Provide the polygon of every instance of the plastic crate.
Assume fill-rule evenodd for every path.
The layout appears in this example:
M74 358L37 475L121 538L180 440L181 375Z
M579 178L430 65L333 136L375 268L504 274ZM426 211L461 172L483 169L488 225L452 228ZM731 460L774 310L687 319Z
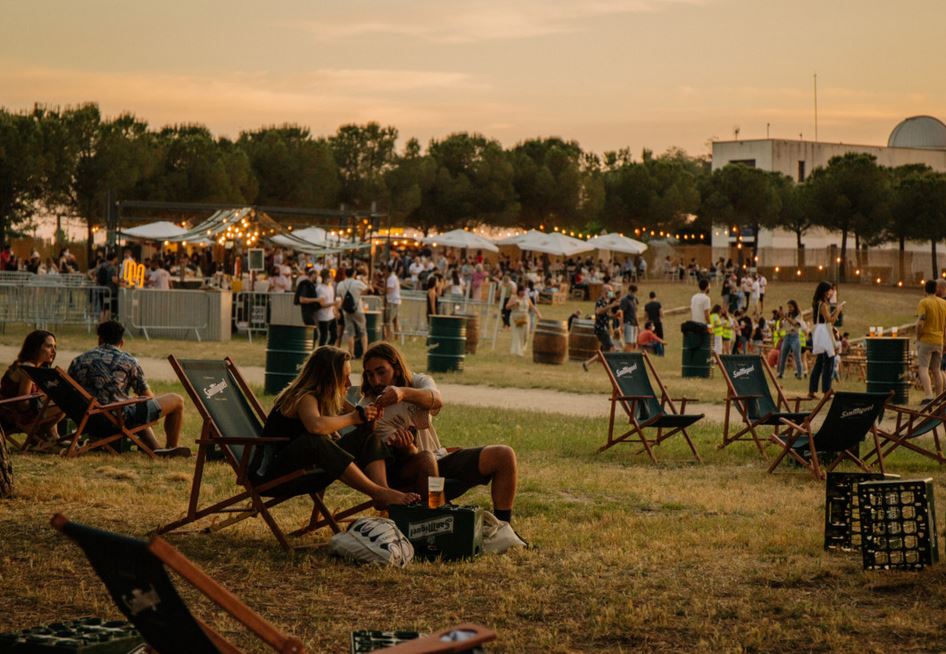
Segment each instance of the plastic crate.
M859 551L861 544L861 521L857 488L860 483L871 481L900 479L898 475L871 473L830 472L827 476L826 485L825 512L824 549L831 551Z
M57 622L42 626L33 627L15 632L0 634L0 654L51 654L55 653L102 654L128 654L144 643L144 639L131 623L123 621L108 621L94 617L86 617L74 620Z
M409 640L413 640L423 635L415 631L377 631L364 630L352 632L350 654L364 654L396 645ZM467 651L471 654L482 654L486 651L481 646L475 646Z
M913 570L921 569L938 561L938 542L935 521L935 511L932 479L917 480L863 482L858 485L862 531L861 549L864 570L883 570L890 569Z

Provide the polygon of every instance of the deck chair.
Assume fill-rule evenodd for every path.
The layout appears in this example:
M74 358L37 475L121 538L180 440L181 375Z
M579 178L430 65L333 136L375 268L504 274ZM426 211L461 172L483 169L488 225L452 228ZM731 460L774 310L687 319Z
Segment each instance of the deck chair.
M686 398L671 399L665 387L659 378L646 352L603 352L598 349L597 356L604 367L612 385L610 417L607 443L598 449L599 453L619 443L640 444L653 462L657 462L653 448L677 433L682 434L697 462L703 462L685 428L704 418L703 414L685 415L686 402L694 400ZM615 418L618 405L622 408L629 420L630 429L615 437ZM651 375L660 391L659 397L654 391L651 381ZM648 437L645 432L649 429L656 429L656 436ZM675 401L680 404L678 413Z
M20 451L24 451L28 449L37 441L35 431L38 425L39 419L39 415L31 426L26 428L25 432L19 432L20 428L13 424L9 424L5 421L0 421L0 439L4 440L6 443ZM43 394L28 394L4 399L0 399L0 405L9 404L43 398ZM22 441L13 438L13 434L22 433L24 434Z
M887 457L896 449L901 446L921 455L932 459L941 465L946 464L940 436L940 432L946 422L946 391L918 410L890 404L886 407L896 414L895 426L891 432L880 431L881 448L873 450L864 457L866 462L878 456ZM932 435L932 448L918 442L919 437Z
M285 635L204 572L164 539L157 536L145 541L70 522L59 513L51 519L52 526L72 539L83 551L119 609L135 626L152 651L161 653L184 652L191 654L237 654L241 651L205 622L193 614L178 593L167 571L171 569L275 651L286 654L305 654L305 647L299 639ZM495 632L479 625L465 624L386 650L398 654L466 651L448 647L463 645L470 647L494 639ZM442 640L461 637L466 636L463 640Z
M790 429L780 434L773 434L770 439L782 448L768 469L771 474L787 456L809 471L817 479L821 480L844 460L849 459L864 472L871 472L871 466L857 455L860 444L870 432L872 436L875 450L879 451L878 464L881 473L885 473L882 452L879 448L881 431L877 425L882 417L885 405L893 393L834 392L830 390L800 424L786 418L781 418L782 423ZM827 405L827 414L816 433L811 424ZM819 461L821 452L837 453L825 469Z
M139 434L157 422L130 427L125 424L124 408L128 406L149 401L149 397L139 397L107 404L102 404L59 367L50 368L29 366L22 369L46 397L41 408L41 414L51 402L59 407L76 425L75 431L67 438L69 445L64 455L74 457L96 449L103 449L113 454L125 450L126 438L151 458L155 459L155 452L141 441ZM80 447L80 441L84 436L85 442Z
M801 423L810 413L799 411L802 397L787 398L773 371L761 355L720 355L714 352L713 356L727 385L725 404L723 441L717 448L722 449L738 441L753 441L761 456L765 457L764 446L766 439L760 436L757 430L761 427L773 427L776 434L785 427L780 419L785 418L795 423ZM737 431L731 424L733 406L745 425ZM774 386L776 394L774 399L770 390L769 382Z
M188 508L185 517L156 529L155 534L169 533L209 516L229 515L226 519L217 520L207 531L216 531L251 517L260 516L283 548L292 549L286 534L275 521L270 509L294 497L308 495L314 504L308 524L287 535L296 538L326 526L336 533L340 531L338 522L369 508L369 501L333 515L322 501L322 493L332 481L320 470L298 470L264 483L255 483L248 469L255 446L288 441L289 437L265 438L261 436L266 414L233 361L228 357L223 360L180 360L172 355L167 358L201 416L202 424ZM215 447L219 448L236 475L236 482L243 490L224 500L200 509L200 494L205 463Z

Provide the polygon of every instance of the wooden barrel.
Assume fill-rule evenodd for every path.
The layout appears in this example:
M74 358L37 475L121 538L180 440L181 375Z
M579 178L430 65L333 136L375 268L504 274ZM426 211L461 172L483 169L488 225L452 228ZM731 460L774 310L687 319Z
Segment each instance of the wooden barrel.
M295 377L310 354L314 345L314 326L270 325L269 328L265 358L265 393L275 395L282 391Z
M480 333L479 324L479 315L475 314L459 314L466 319L466 354L475 354L477 350Z
M428 349L428 356L427 371L433 372L462 371L466 348L466 319L460 316L438 315L431 315L430 320L430 328L427 345Z
M568 354L570 359L576 361L584 361L592 357L600 347L600 343L594 333L594 320L575 319L572 324L572 328L568 340Z
M569 349L569 337L566 321L556 320L539 320L536 326L533 339L533 362L538 363L560 365L564 364L568 357Z
M866 379L867 392L884 392L894 390L893 403L903 405L908 404L911 383L909 377L909 368L910 338L901 338L880 337L865 339L865 349L867 362Z

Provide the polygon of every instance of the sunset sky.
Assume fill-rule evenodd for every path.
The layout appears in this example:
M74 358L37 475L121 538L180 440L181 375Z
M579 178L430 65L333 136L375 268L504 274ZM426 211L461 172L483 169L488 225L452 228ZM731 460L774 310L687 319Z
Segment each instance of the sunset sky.
M533 136L561 136L592 150L682 147L693 154L705 154L710 138L731 139L736 125L744 138L764 138L767 122L774 138L814 138L812 74L818 72L819 140L883 145L896 122L909 115L930 114L946 120L946 85L944 81L946 5L942 0L791 0L548 0L455 2L451 0L289 0L281 2L137 2L0 0L0 106L24 110L36 102L58 105L97 101L107 115L129 110L156 127L170 123L201 122L220 135L237 136L240 130L288 122L306 125L317 135L330 134L342 123L376 121L398 127L402 138L417 137L423 142L460 130L481 132L509 146Z

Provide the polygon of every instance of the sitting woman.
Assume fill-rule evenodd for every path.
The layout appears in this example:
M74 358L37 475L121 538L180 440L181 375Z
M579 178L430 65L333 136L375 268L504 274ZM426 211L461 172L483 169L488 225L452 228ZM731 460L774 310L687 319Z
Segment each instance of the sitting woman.
M30 435L29 442L34 450L46 450L54 447L59 439L56 427L64 415L60 409L53 404L42 409L42 401L39 397L34 399L4 404L0 404L0 423L7 434L24 433ZM28 375L22 369L26 367L50 367L56 358L56 338L50 331L36 330L27 335L16 359L8 368L0 380L0 399L7 399L37 393L37 389Z
M383 413L376 406L354 407L345 401L345 392L350 386L351 365L349 352L330 346L320 346L308 357L299 374L277 397L263 428L263 437L289 437L289 442L268 444L258 449L251 467L257 482L269 481L300 469L320 469L325 475L320 481L328 482L337 479L370 497L378 508L418 501L420 497L413 493L403 493L386 487L385 464L391 451L372 434L371 423ZM362 427L340 437L338 431L351 426Z

